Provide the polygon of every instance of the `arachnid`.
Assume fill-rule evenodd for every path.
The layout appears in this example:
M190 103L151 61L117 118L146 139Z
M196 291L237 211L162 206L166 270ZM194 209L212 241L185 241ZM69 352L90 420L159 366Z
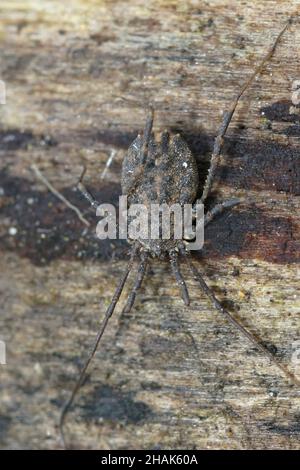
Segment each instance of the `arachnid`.
M259 73L272 55L281 37L292 20L289 20L277 37L272 47L240 91L230 107L225 113L214 144L209 171L204 186L201 198L195 201L198 190L198 176L196 162L188 147L179 134L174 135L166 131L159 133L153 133L154 112L151 107L142 136L138 135L130 147L123 161L122 174L122 193L128 197L128 205L135 203L148 205L152 203L182 204L199 202L205 204L213 183L216 168L223 144L224 137L241 96ZM168 258L171 266L172 272L178 284L185 305L189 305L189 296L185 282L180 271L179 258L186 261L195 279L214 307L252 343L295 383L299 385L297 378L283 366L269 350L264 346L227 311L222 306L204 280L202 275L191 260L183 240L166 239L143 239L133 242L129 261L125 272L122 276L101 325L91 352L82 370L79 378L68 401L62 411L60 421L60 430L64 442L63 428L66 415L73 402L77 392L82 384L88 367L96 351L109 320L115 309L135 260L140 259L134 283L123 311L129 312L133 306L138 291L142 283L150 256L159 258L163 256ZM206 225L220 213L238 204L240 200L232 199L217 205L205 214L204 225ZM94 209L98 208L99 204L83 185L81 176L78 188Z

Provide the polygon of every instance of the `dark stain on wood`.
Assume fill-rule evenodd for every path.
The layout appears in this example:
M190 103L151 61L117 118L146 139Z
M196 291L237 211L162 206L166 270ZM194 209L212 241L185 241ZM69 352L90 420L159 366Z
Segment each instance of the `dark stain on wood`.
M256 258L275 263L296 263L300 261L300 241L296 234L298 229L294 226L291 218L277 217L270 217L268 213L256 207L250 207L246 210L233 210L224 214L210 224L206 230L206 243L204 249L204 255L208 258L216 257L237 256L244 258Z
M8 433L10 426L11 422L11 418L9 416L5 415L0 415L0 438L2 439Z
M261 112L268 120L276 122L300 122L300 115L291 113L290 110L292 103L290 100L283 100L272 103L271 105L269 105L261 108Z
M282 100L272 104L272 105L261 108L261 112L264 117L267 121L267 123L272 130L274 134L282 134L287 136L296 137L300 136L300 105L293 105L292 101L286 100ZM272 126L272 123L293 123L292 125L282 128L278 130Z
M23 149L27 150L30 145L48 147L57 145L56 141L52 137L43 135L36 136L30 131L14 129L10 129L6 130L0 130L0 153L5 152L14 152Z
M287 425L279 424L281 423L276 423L275 421L260 423L259 426L272 433L287 436L294 436L292 435L299 436L300 434L300 416L296 415L292 421Z
M13 236L9 234L9 227L0 237L0 248L15 251L37 265L44 265L58 258L83 260L88 259L104 261L113 257L118 258L126 256L128 244L122 240L98 240L94 230L97 223L96 216L72 187L62 188L61 192L65 197L82 210L93 228L85 230L83 225L71 211L51 193L32 190L30 181L23 178L10 175L5 169L0 172L0 184L4 192L2 199L1 216L9 221L9 225L17 228L17 233ZM292 218L273 217L257 207L249 207L245 209L236 209L225 213L207 227L205 237L204 257L214 257L221 258L235 255L244 258L257 258L276 263L294 263L300 261L300 241L296 236L297 231ZM118 184L101 182L101 187L90 187L91 190L99 200L118 206L118 198L122 190ZM240 169L234 177L235 168L227 169L228 173L222 168L224 179L230 174L230 181L244 181L247 186L251 178L249 172L259 168L259 155L254 153L249 157L246 152L245 162L249 165L248 179L243 180L243 173ZM270 163L265 174L266 179L272 180L272 166ZM294 161L291 156L284 162L289 166ZM286 172L282 177L289 174L293 176L294 172ZM283 178L281 187L288 182ZM281 176L281 172L274 171L275 175ZM249 143L249 149L254 151ZM252 159L256 164L251 165ZM245 150L246 144L241 147ZM265 154L261 149L261 155Z
M33 134L30 132L15 130L9 130L5 131L0 131L0 147L1 151L15 151L19 149L23 149L28 147L28 144L32 142L34 138Z
M43 192L32 190L30 181L23 178L11 176L5 169L0 172L0 184L4 193L2 198L1 216L9 221L6 231L0 235L0 245L2 249L14 251L20 255L29 259L35 265L45 265L58 258L83 260L87 259L100 260L104 261L113 257L119 257L126 254L126 242L122 240L109 240L99 241L96 237L95 229L97 222L97 218L94 213L87 208L85 203L72 187L62 189L61 193L71 202L81 209L87 212L85 216L91 223L94 229L86 230L81 221L74 215L73 211L69 209L51 193L47 191ZM120 192L120 185L104 183L101 189L92 188L96 197L100 200L117 205ZM15 227L18 231L13 237L9 233L9 227Z
M225 159L226 163L219 167L217 174L224 184L237 188L256 190L268 190L288 193L294 195L300 195L300 153L299 148L281 144L274 142L258 142L237 140L228 142L227 151L228 154Z
M127 150L132 143L138 135L139 131L125 132L121 132L109 130L104 131L106 132L97 131L94 137L96 141L99 141L107 145L109 145Z
M94 388L93 393L88 397L86 399L82 409L83 415L87 420L91 419L97 421L102 418L113 423L121 423L125 425L129 424L133 424L137 425L142 423L154 416L153 412L149 406L143 402L135 399L135 392L122 392L121 390L113 388L105 384L101 384Z

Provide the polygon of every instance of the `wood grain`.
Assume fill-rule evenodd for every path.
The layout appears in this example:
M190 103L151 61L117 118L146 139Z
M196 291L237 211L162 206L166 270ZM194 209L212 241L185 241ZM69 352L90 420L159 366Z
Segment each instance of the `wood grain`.
M0 105L1 209L0 241L1 303L0 337L7 345L7 366L1 366L0 429L1 448L59 448L57 426L61 406L69 394L128 257L126 242L100 242L94 237L97 219L73 189L84 163L87 167L86 184L101 201L117 203L120 192L120 172L124 153L143 125L149 103L156 109L155 129L176 129L185 138L198 161L202 183L205 178L213 141L224 111L291 14L300 9L299 1L193 1L149 0L114 1L2 0L0 28L0 79L6 82L7 105ZM68 421L68 440L77 448L208 449L298 449L300 432L299 391L214 311L183 266L193 300L190 309L184 306L167 264L153 261L134 310L127 315L114 314L90 373ZM292 83L299 78L299 18L295 18L263 73L245 95L231 124L209 204L231 197L240 197L246 202L212 223L206 234L204 253L193 255L211 287L226 307L275 352L294 374L299 374L299 280L300 108L292 104ZM30 167L34 162L49 181L85 214L92 225L90 231L36 179ZM117 154L104 180L99 178L112 151Z

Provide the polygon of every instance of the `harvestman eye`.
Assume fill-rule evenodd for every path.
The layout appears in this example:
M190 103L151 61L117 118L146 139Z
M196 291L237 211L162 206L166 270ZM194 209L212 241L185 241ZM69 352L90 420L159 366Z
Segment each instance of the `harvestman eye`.
M159 204L166 203L170 205L177 203L182 204L205 204L211 189L220 155L223 147L224 137L240 99L245 91L249 87L271 57L277 45L292 19L290 18L277 37L269 51L236 96L228 110L225 111L220 128L215 139L209 170L200 199L196 199L199 187L199 181L196 161L186 144L179 134L175 135L167 131L153 133L154 110L150 107L143 134L138 136L132 144L124 158L122 170L122 194L128 197L128 206L135 204L143 204L148 207L153 203ZM91 351L83 367L69 399L62 410L59 425L62 440L65 447L64 425L67 414L73 403L77 393L84 381L86 372L97 349L110 318L113 313L121 295L129 274L133 268L135 261L138 260L138 266L134 282L122 312L130 312L134 304L137 293L142 284L150 257L165 258L169 259L171 272L178 285L181 296L186 306L191 302L185 281L181 273L179 261L183 260L188 266L203 293L208 297L216 311L220 313L265 356L269 359L295 384L299 386L300 382L261 342L226 310L222 306L191 259L190 253L186 248L187 240L167 240L160 238L155 240L151 239L128 240L132 245L129 262L121 278L102 322ZM204 226L208 225L213 219L224 211L238 205L241 201L237 199L231 199L218 204L205 213ZM100 205L83 185L83 173L78 184L78 189L95 210Z

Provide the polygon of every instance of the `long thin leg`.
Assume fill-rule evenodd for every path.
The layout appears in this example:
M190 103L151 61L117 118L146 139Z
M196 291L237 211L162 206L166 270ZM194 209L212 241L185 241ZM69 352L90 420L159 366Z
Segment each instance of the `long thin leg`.
M129 197L136 189L136 188L144 174L145 165L148 154L148 149L153 125L154 115L154 110L151 105L149 108L149 112L144 129L143 136L142 146L140 150L140 155L141 159L140 160L141 164L135 169L133 174L131 175L131 179L130 188L127 195Z
M178 262L178 254L175 252L171 252L169 253L170 259L171 269L179 287L180 287L181 291L182 298L185 304L185 305L189 305L190 301L188 290L185 282L180 271L179 265Z
M116 155L116 151L114 150L113 149L110 153L109 158L108 158L104 169L100 177L101 181L102 180L105 178L106 174L114 159Z
M77 188L81 193L88 201L93 208L96 209L97 209L100 204L85 187L82 182L84 176L86 172L86 167L84 167L83 171L80 177L79 181L77 185Z
M148 148L152 130L154 117L154 111L152 107L150 107L149 114L146 123L143 136L143 143L141 151L142 159L141 157L141 162L143 165L146 161L147 156L148 152Z
M226 310L222 306L199 272L190 259L184 248L181 248L181 252L187 261L196 281L197 281L203 291L211 301L216 309L232 324L256 347L276 365L293 383L299 386L300 385L300 381L296 378L294 374L289 371L270 351L257 340L254 335L247 330Z
M102 322L93 347L80 373L79 378L76 383L69 399L64 406L61 413L59 424L59 428L62 440L64 447L66 447L64 432L64 425L66 416L69 410L72 405L76 395L80 388L84 380L86 372L91 361L95 354L101 339L108 323L109 319L113 313L119 299L121 295L128 276L132 268L133 264L137 252L137 248L138 247L134 246L131 252L130 259L125 272L122 277L116 290Z
M204 219L204 226L208 225L214 218L222 213L226 210L235 206L241 203L240 199L235 198L223 202L214 206L211 210L206 213Z
M147 266L149 254L147 253L142 253L141 258L141 262L139 266L134 285L131 292L130 292L129 296L122 313L129 313L131 310L134 304L136 297L137 293L141 286L144 278Z
M279 41L289 25L291 24L293 18L290 18L285 25L281 31L278 35L274 43L259 65L255 69L250 77L243 86L229 108L229 110L224 113L223 120L219 129L217 136L215 140L211 159L210 166L207 178L205 182L203 192L199 202L203 203L207 198L209 192L211 188L217 165L218 161L223 145L225 135L232 118L237 106L240 99L246 90L252 83L257 75L261 72L265 64L269 61L273 54Z

